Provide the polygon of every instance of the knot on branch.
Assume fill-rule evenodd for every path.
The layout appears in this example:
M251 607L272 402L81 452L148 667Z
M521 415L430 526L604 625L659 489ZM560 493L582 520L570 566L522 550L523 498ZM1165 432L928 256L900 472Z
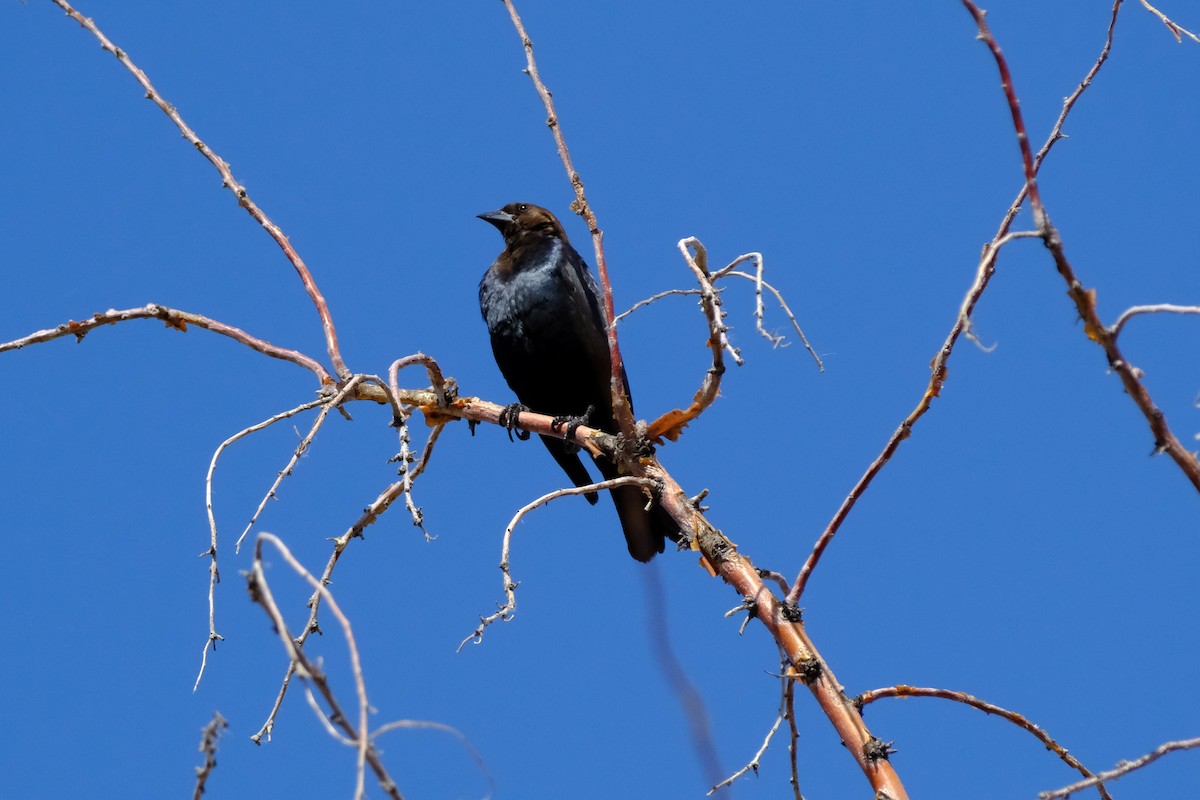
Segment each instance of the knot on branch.
M898 751L892 746L895 742L885 742L877 737L871 736L863 745L863 754L867 761L873 763L882 760L889 760L890 755Z

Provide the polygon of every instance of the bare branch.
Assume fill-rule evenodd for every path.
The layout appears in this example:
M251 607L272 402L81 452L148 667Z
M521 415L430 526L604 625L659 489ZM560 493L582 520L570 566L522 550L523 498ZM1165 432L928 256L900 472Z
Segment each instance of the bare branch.
M738 351L729 341L727 335L728 327L724 324L720 299L707 266L707 254L703 244L692 236L679 241L678 247L701 287L700 304L709 328L708 346L712 354L712 365L707 372L689 407L685 410L675 409L662 415L648 426L647 435L652 439L664 437L674 441L681 434L683 427L709 407L718 395L722 376L725 372L724 352L728 351L736 364L740 365L744 362Z
M773 738L787 715L787 706L788 688L792 682L789 672L790 666L784 656L783 661L783 673L781 677L781 694L779 710L774 723L765 736L759 748L748 762L738 770L714 786L705 794L710 797L719 790L727 786L731 786L736 780L751 771L757 776L761 760L768 749Z
M1200 314L1200 306L1184 306L1169 304L1157 304L1155 305L1144 305L1132 307L1123 312L1114 324L1108 329L1109 333L1114 339L1118 337L1125 324L1134 317L1145 314L1168 313L1189 315L1194 314Z
M818 538L792 586L787 598L788 604L797 605L809 578L824 552L857 502L903 442L910 435L915 424L930 408L934 398L940 394L947 372L947 361L957 339L969 327L971 314L994 272L996 260L1002 247L1016 238L1037 238L1037 232L1017 232L1003 235L985 247L976 271L976 276L960 307L957 319L945 343L933 362L931 379L917 405L893 433L882 451L868 467Z
M900 685L864 692L856 698L855 702L861 708L879 699L892 698L922 697L943 699L961 703L1009 721L1033 735L1049 750L1055 753L1068 765L1087 777L1093 777L1092 773L1065 748L1060 745L1041 728L1020 714L984 701L966 693L941 689ZM1100 787L1100 796L1106 800L1112 800L1107 791Z
M1097 774L1090 778L1054 791L1039 793L1039 800L1057 800L1068 797L1072 794L1108 781L1115 780L1129 773L1142 768L1168 754L1174 752L1200 748L1200 737L1192 739L1175 741L1165 743L1149 753L1133 761L1120 762L1114 770Z
M482 642L484 630L494 622L511 620L516 609L515 590L519 584L512 579L510 569L511 538L516 526L529 512L556 499L566 496L584 494L626 485L642 486L652 490L655 486L653 481L635 477L625 476L580 487L563 488L544 495L519 509L507 526L503 534L501 560L499 565L503 575L503 590L506 597L505 603L498 606L498 611L486 617L480 617L480 623L473 632L460 643L456 651L460 651L467 643L478 644Z
M680 526L692 547L700 552L708 569L727 583L743 598L748 598L754 603L754 618L764 625L796 671L877 794L883 793L892 800L904 800L907 796L902 783L887 758L887 753L872 745L879 741L871 735L858 711L827 664L823 661L803 626L798 608L774 596L764 584L759 571L748 558L740 553L732 542L709 523L691 501L690 497L652 456L636 463L638 474L653 480L662 487L658 497L662 506Z
M901 442L909 436L917 421L928 411L933 398L939 396L945 383L949 361L958 339L969 329L972 313L990 282L1000 247L1014 238L1041 236L1041 231L1010 233L1010 228L1029 190L1029 183L1025 182L1003 217L998 231L991 242L984 249L977 268L975 279L965 296L954 324L932 362L930 380L917 405L903 421L889 439L880 455L868 466L820 536L788 595L789 604L796 605L815 566L825 548L874 479L898 448ZM1061 132L1066 120L1085 90L1089 87L1108 57L1111 50L1117 17L1123 0L1114 0L1106 37L1100 54L1071 95L1064 100L1063 108L1048 137L1033 162L1034 172L1038 170L1056 143L1065 137Z
M200 800L205 791L207 780L216 766L216 747L217 741L223 730L228 727L228 721L218 712L214 712L213 718L202 730L202 738L198 750L205 755L205 763L201 766L196 768L196 784L193 796L194 800Z
M329 710L326 714L316 704L315 698L309 697L319 717L332 730L336 726L346 734L346 738L336 737L355 746L357 753L356 787L354 796L356 800L365 797L365 768L369 764L387 794L396 800L402 800L402 796L380 759L368 733L369 704L358 650L351 625L323 580L319 580L303 567L279 538L269 533L262 533L257 537L252 571L247 576L251 599L266 610L297 673L320 693ZM274 599L263 568L262 551L264 542L273 545L287 563L321 596L341 626L347 645L357 697L357 727L342 710L322 670L306 656L290 632Z
M468 738L457 729L441 722L424 720L398 720L382 725L370 734L372 741L385 734L394 730L423 729L434 730L446 733L456 738L476 763L489 785L489 792L484 796L484 800L489 800L495 794L496 788L495 780L482 757Z
M587 200L582 179L574 167L553 101L552 94L541 79L533 51L533 45L512 0L503 0L524 49L527 66L524 71L530 77L547 113L547 125L550 129L556 144L557 150L575 194L572 209L584 219L592 236L605 316L607 320L614 320L615 312L612 287L608 273L603 245L603 233ZM624 368L614 323L610 323L606 330L611 364L611 388L614 417L622 434L630 441L635 441L635 422L628 399L628 389L624 385Z
M185 122L176 107L167 102L154 87L145 72L135 65L124 50L116 46L102 33L93 20L76 11L66 0L51 0L97 39L104 50L114 55L144 89L146 98L155 103L173 122L187 141L193 146L216 168L222 179L222 186L234 194L238 202L268 233L276 242L297 272L320 317L329 354L335 371L342 380L349 378L351 373L342 360L333 321L326 302L309 270L284 233L250 198L245 188L235 179L229 164L204 143Z
M1200 43L1200 37L1188 30L1178 25L1171 20L1164 14L1145 0L1140 0L1143 6L1160 20L1165 25L1175 38L1178 43L1182 43L1182 36L1185 35L1195 42Z
M1005 58L989 29L983 12L970 0L961 0L976 22L980 38L989 48L997 64L1021 153L1028 195L1035 222L1043 240L1051 255L1084 324L1085 335L1104 349L1109 365L1121 380L1125 390L1145 417L1154 436L1154 453L1165 452L1173 459L1196 489L1200 491L1200 459L1185 448L1169 428L1164 414L1154 403L1141 378L1140 372L1127 361L1113 336L1103 324L1098 313L1095 290L1084 289L1067 258L1062 239L1046 213L1036 182L1036 168L1029 146L1022 115Z
M215 631L215 586L220 580L217 559L218 536L213 503L213 478L218 461L225 449L235 442L253 433L264 429L278 422L321 404L323 400L317 399L280 413L238 432L221 443L213 454L206 476L206 509L210 530L210 549L199 555L210 557L208 602L209 610L209 634L202 652L202 663L192 691L197 690L206 668L207 656L210 647L215 650L216 642L224 639Z
M314 373L323 386L332 385L333 381L324 367L313 359L297 351L281 348L255 337L240 329L198 314L183 311L156 304L150 304L144 307L121 310L110 309L81 321L70 321L54 328L34 332L22 338L0 344L0 353L73 335L81 343L85 336L97 327L138 319L161 319L170 328L186 332L189 325L204 329L231 338L248 347L267 356L296 364Z

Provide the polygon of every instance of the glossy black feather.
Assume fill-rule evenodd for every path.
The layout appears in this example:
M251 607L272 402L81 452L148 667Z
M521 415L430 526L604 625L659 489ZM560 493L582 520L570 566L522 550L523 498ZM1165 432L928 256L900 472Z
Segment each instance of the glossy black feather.
M499 228L507 245L482 278L479 288L480 307L487 326L496 363L520 402L535 412L558 416L579 416L594 406L590 426L615 433L610 387L611 364L606 337L606 321L597 284L583 259L570 244L559 221L547 210L531 204L514 203L479 217ZM645 562L664 549L665 538L675 538L676 529L669 517L657 504L647 512L645 495L638 487L621 487L611 491L632 557ZM592 483L579 453L558 439L542 437L544 445L577 487ZM605 479L618 477L617 467L605 457L598 457L594 462Z

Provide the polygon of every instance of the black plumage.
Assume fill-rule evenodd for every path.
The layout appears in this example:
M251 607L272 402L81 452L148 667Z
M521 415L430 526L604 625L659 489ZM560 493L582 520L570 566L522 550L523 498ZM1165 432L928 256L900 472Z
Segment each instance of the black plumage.
M572 248L559 221L546 209L527 203L514 203L479 217L501 230L506 246L484 275L479 286L480 307L490 335L495 361L522 405L535 412L556 416L580 417L593 408L587 424L613 434L616 430L610 391L611 364L606 335L607 321L597 284L582 257ZM646 510L647 498L638 486L610 489L631 555L643 563L664 550L665 538L675 538L677 528L660 505ZM576 448L556 438L541 437L547 449L577 487L593 483ZM616 478L620 472L607 457L593 459L604 479ZM596 494L588 494L589 502L596 503Z

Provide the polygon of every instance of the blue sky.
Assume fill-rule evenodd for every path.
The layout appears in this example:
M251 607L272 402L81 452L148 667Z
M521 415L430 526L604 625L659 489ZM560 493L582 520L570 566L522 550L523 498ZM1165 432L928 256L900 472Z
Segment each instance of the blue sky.
M754 333L750 287L731 286L724 303L747 364L727 373L719 401L659 457L688 491L710 488L711 517L756 564L793 576L834 511L920 395L985 244L1021 185L1018 153L993 62L960 4L666 3L542 3L519 5L605 237L618 308L689 280L675 242L697 235L715 266L759 250L827 366L820 375L799 346L774 350ZM1082 329L1042 244L1012 243L974 318L987 352L961 341L943 394L852 513L803 596L808 631L849 694L899 683L961 690L1027 715L1094 770L1200 732L1197 493L1167 457L1152 457L1149 428ZM313 397L312 376L206 333L138 321L2 355L5 652L0 679L10 730L0 781L7 797L163 797L190 793L201 728L217 709L230 720L207 797L351 795L355 754L327 736L297 692L288 697L269 745L249 742L269 711L287 659L240 575L252 562L231 545L298 439L283 423L229 450L215 482L223 577L216 596L220 646L197 693L191 690L207 628L204 477L213 449L232 432ZM327 296L350 368L373 374L418 349L435 356L466 394L509 403L479 316L475 285L502 242L475 214L521 199L554 209L589 262L594 260L502 4L157 3L130 0L81 6L135 60L290 237ZM353 622L377 725L396 719L437 719L469 736L497 781L497 797L700 797L709 785L678 702L651 649L648 571L662 584L674 652L705 701L722 772L733 772L756 751L777 710L776 649L761 628L722 617L739 599L683 553L640 566L628 558L610 506L568 499L534 513L517 530L513 566L520 584L516 618L456 655L457 644L500 599L499 537L515 509L563 482L540 445L449 426L417 491L433 543L396 508L347 549L331 588ZM319 324L289 264L117 62L46 0L0 4L2 125L0 341L109 309L158 302L235 324L277 344L324 357ZM1137 3L1124 4L1111 60L1078 106L1039 180L1069 257L1108 321L1135 303L1198 303L1200 44L1180 44ZM994 718L941 700L903 700L870 706L866 723L900 750L892 759L912 797L1030 797L1076 778L1029 736ZM317 571L336 537L394 476L396 439L383 409L358 403L327 427L260 522ZM1103 4L1008 3L989 9L1036 145L1100 50L1111 11ZM652 417L689 400L707 367L703 322L690 299L669 298L622 323L621 338L639 416ZM1194 447L1200 427L1200 320L1159 316L1132 321L1121 341L1177 435ZM443 733L399 730L380 739L385 761L408 798L479 798L488 785L465 750ZM862 795L867 785L810 698L797 697L801 785L808 797ZM1200 754L1175 754L1116 785L1122 798L1178 797L1200 777ZM777 738L757 777L739 780L730 797L787 796L786 740ZM343 638L329 619L314 646L344 703L353 699ZM277 557L267 570L292 627L303 624L307 591ZM1185 3L1162 10L1200 29Z

